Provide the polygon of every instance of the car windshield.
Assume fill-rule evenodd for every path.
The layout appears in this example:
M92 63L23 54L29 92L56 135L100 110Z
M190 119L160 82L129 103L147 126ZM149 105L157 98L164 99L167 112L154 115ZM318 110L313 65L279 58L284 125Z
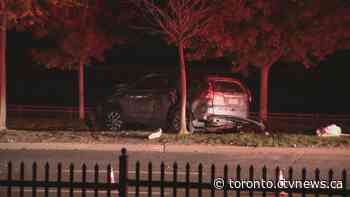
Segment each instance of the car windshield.
M233 82L223 81L215 81L214 84L214 91L218 92L229 93L243 93L244 91L239 84Z

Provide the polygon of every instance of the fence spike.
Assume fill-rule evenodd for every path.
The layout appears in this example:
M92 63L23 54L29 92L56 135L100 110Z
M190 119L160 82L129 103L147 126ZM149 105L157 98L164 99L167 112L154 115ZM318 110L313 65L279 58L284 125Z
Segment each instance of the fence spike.
M177 180L178 166L177 162L174 162L173 165L173 195L171 196L176 197L177 195Z
M95 164L94 169L94 180L95 184L98 184L99 182L99 168L98 164ZM98 188L96 187L94 191L94 196L96 197L100 196L98 194Z
M241 166L239 165L237 165L236 170L236 180L239 181L241 180ZM236 196L239 197L240 197L240 188L236 188Z
M265 164L262 169L262 178L265 182L267 179L267 168ZM264 196L262 197L266 197L266 193L264 190L262 194Z
M32 181L35 182L37 181L37 164L35 161L32 166ZM36 197L37 191L36 186L33 186L32 189L32 197Z
M57 197L61 197L61 186L60 186L62 178L62 164L60 163L58 163L57 168L57 180L58 184L57 191Z
M275 175L276 185L279 184L280 176L280 168L278 165L275 170ZM279 189L277 188L275 192L275 197L279 197Z
M265 164L262 169L262 176L263 180L267 180L267 168Z
M331 181L333 181L333 179L334 173L332 169L329 169L328 174L328 182L330 185ZM330 194L327 196L331 197L334 195Z
M346 197L348 195L347 192L347 173L346 169L343 169L342 174L343 187L344 186L343 188L344 192L343 196Z
M202 189L201 185L203 181L203 164L201 163L199 163L198 168L198 181L199 185L198 190L198 197L202 197Z
M72 183L74 182L74 165L72 162L69 167L69 182ZM74 187L73 189L72 184L69 188L69 197L74 197Z
M163 161L162 160L160 167L161 172L159 173L161 173L160 176L160 196L163 197L164 197L164 187L165 171L165 165Z
M127 154L127 149L126 148L122 148L121 152L123 156L126 156Z
M293 180L293 168L291 167L289 167L288 174L289 174L288 177L289 175L288 179L291 181ZM292 197L293 195L293 193L291 192L289 192L288 197Z
M10 160L7 165L8 174L7 172L8 177L7 177L9 181L12 181L12 163ZM8 186L7 191L7 196L10 197L12 196L12 187L10 186Z
M211 191L211 197L215 197L215 188L213 186L216 176L215 175L215 171L216 169L214 164L212 164L211 167L211 186L212 184Z
M128 158L127 151L124 147L121 151L121 155L119 157L119 196L122 197L126 197L128 194Z
M86 197L86 187L85 189L86 185L85 186L86 182L86 175L87 167L85 163L83 163L82 168L82 185L83 183L82 192L82 197Z
M188 197L190 196L190 184L189 186L190 182L190 165L187 161L186 168L186 185L185 192L185 196Z
M136 181L135 190L135 196L138 197L139 195L140 185L139 187L140 183L140 166L141 168L140 164L140 161L137 161L136 163L135 170L136 172L135 177Z
M107 177L107 182L109 185L109 187L107 189L107 197L110 197L111 195L111 190L110 186L111 180L111 175L110 177L112 169L111 164L108 164L107 167L107 172L106 179Z
M152 183L151 185L152 179L152 171L153 165L152 167L152 162L149 162L148 165L148 197L152 197Z
M23 161L20 163L20 181L24 181L24 179L25 165ZM24 197L24 188L22 185L20 188L20 197Z
M226 163L224 166L224 184L225 182L224 186L223 190L224 188L224 197L227 197L228 195L228 187L226 183L228 183L228 166Z
M254 180L254 167L252 164L249 168L249 180L252 181ZM251 189L249 192L249 196L252 197L254 196L254 193Z
M49 169L50 167L48 162L46 162L45 167L45 183L48 184L49 180ZM45 186L45 192L44 190L45 194L45 197L48 197L49 195L49 191L47 186Z
M306 168L304 167L302 170L302 180L305 181L306 180L307 172ZM302 195L302 197L305 197L306 196L305 191L306 190L303 190Z
M315 170L315 180L318 181L320 180L320 170L321 169L317 168ZM316 192L315 197L319 197L319 191L318 193L316 189Z

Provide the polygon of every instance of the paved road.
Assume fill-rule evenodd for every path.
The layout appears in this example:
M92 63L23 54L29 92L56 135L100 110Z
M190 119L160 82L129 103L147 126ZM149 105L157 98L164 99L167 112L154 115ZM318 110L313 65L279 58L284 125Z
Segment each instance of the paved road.
M142 151L133 151L129 152L129 171L130 177L135 177L135 163L137 160L141 161L141 178L147 178L147 163L152 160L154 168L154 180L159 179L160 172L159 167L161 161L164 161L166 165L166 179L171 181L172 175L172 165L173 161L177 161L179 167L178 180L184 180L185 176L185 166L188 161L191 165L191 180L197 180L198 175L197 171L197 167L201 162L204 167L204 181L209 182L210 175L209 170L211 164L215 164L217 168L217 176L222 176L224 164L228 164L229 168L229 177L235 178L235 174L234 170L237 164L242 165L242 177L248 177L248 167L253 164L256 168L255 175L259 180L261 176L261 169L265 164L268 169L269 178L274 177L274 167L279 166L285 170L285 176L287 176L287 167L293 166L296 177L300 177L301 168L306 167L308 170L308 178L313 178L314 174L313 170L318 167L321 169L321 178L326 179L328 170L332 168L335 172L335 178L339 177L342 169L347 169L350 173L350 153L344 151L324 154L317 152L309 152L302 149L299 151L276 151L262 151L238 151L214 153L188 152L166 152ZM19 178L19 164L22 160L26 164L25 178L31 179L31 164L35 161L38 165L38 179L44 179L44 166L47 161L50 165L50 179L55 180L56 165L61 162L63 166L63 180L68 180L69 170L69 164L74 162L75 168L75 180L81 180L81 166L85 163L88 169L88 180L93 180L93 169L95 164L98 164L100 168L100 180L106 180L106 167L109 163L114 167L115 175L118 176L117 169L119 152L109 151L76 150L0 150L0 179L4 179L7 176L6 167L8 161L12 161L14 170L13 177ZM31 192L30 188L25 188L25 196L31 196ZM5 196L5 188L0 188L0 197ZM52 190L49 196L55 196L56 191ZM44 191L39 189L39 196L43 196ZM14 189L13 196L18 196L18 191ZM75 191L76 196L81 196L80 191ZM166 191L166 196L171 196L171 191ZM153 196L160 195L156 189ZM141 192L142 196L146 196L147 192ZM68 191L64 189L63 194L67 195ZM88 196L93 196L93 193L88 192ZM130 196L134 192L130 190Z

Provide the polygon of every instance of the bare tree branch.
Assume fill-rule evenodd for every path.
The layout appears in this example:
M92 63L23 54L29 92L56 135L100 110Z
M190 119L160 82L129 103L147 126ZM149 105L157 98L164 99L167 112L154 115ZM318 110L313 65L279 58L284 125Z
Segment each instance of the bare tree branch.
M168 0L163 4L157 4L151 0L139 0L139 7L141 7L146 19L152 27L153 32L163 32L168 40L176 44L180 42L185 42L190 39L194 37L206 28L210 17L210 13L212 9L210 6L212 1L204 0Z

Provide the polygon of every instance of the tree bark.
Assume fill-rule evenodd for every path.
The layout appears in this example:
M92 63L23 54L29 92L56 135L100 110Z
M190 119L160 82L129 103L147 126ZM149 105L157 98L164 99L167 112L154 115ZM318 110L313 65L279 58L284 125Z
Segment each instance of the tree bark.
M85 102L84 85L84 61L80 60L79 67L79 119L83 121L84 119L85 121Z
M261 69L260 88L260 106L259 117L262 122L267 126L268 126L268 91L269 77L270 65L264 65Z
M187 79L186 75L187 75L185 60L184 55L184 48L182 40L179 44L178 48L179 52L180 74L180 93L181 117L181 122L179 134L182 135L188 135L189 133L187 127L186 113L187 95Z
M1 19L1 27L0 32L1 30L0 41L0 130L5 130L6 128L6 108L7 110L6 101L6 85L7 87L6 78L6 50L7 30L7 17L6 13L3 8L2 12L3 11Z

